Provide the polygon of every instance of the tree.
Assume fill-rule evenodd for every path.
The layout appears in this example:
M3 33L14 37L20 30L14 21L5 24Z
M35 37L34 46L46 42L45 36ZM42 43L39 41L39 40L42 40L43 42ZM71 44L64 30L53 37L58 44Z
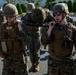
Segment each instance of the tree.
M21 4L21 8L24 14L27 10L26 7L26 5L25 4Z
M8 3L14 3L18 1L19 0L3 0L6 1Z
M51 9L52 11L52 7L59 2L54 1L53 3L52 1L51 7L52 5Z
M42 0L35 0L35 5L36 7L40 7Z
M4 3L3 8L4 11L4 8L7 4L8 3Z
M30 2L34 3L36 1L34 0L25 0L29 3Z
M45 4L45 8L46 8L50 9L51 7L51 2L53 1L47 0Z
M68 0L67 4L68 6L69 12L72 12L72 5L73 5L71 0Z
M23 13L21 7L20 3L19 5L18 3L16 6L19 14L22 14Z
M38 7L40 7L41 3L39 2L38 1L35 5L36 9Z
M62 3L62 1L57 2L60 3Z
M68 1L64 0L63 3L68 3L66 2Z
M74 0L73 3L73 12L76 13L76 0Z
M47 0L45 4L46 4L45 7L46 8L51 9L52 11L52 7L57 3L56 0Z

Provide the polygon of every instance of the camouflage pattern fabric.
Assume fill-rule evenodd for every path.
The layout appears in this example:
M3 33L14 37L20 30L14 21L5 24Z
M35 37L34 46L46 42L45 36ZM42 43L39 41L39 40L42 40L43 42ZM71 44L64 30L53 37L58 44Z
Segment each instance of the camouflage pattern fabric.
M28 34L30 38L27 38L28 43L27 46L30 52L30 58L32 65L34 68L38 66L39 64L40 52L39 54L40 48L40 44L39 35L40 37L39 32L39 27L29 26L27 26L28 32ZM23 17L25 18L20 19L23 21L27 21L31 22L30 17L31 13L25 13L27 14Z
M16 6L10 3L8 4L4 7L4 15L7 16L17 16L18 14L18 12ZM10 12L9 13L9 11L10 11Z
M5 19L3 13L5 12L1 11L0 12L0 26L2 22L4 22Z
M27 72L27 67L26 63L24 63L23 59L14 58L12 59L13 58L9 56L9 57L3 60L3 68L2 75L28 75ZM16 55L18 56L16 57L20 56L21 53L20 53ZM14 57L14 56L13 55L13 57Z
M60 62L58 61L59 59L65 57L66 60L67 56L71 61L71 56L73 49L73 44L74 44L76 48L76 27L74 26L70 23L67 23L69 24L64 26L60 26L57 24L55 25L51 33L50 37L47 37L46 33L44 33L46 30L42 32L41 38L42 40L41 41L44 46L45 44L49 46L48 47L49 51L48 51L50 56L53 56L58 57L58 60L54 59L56 58L54 58L50 61L50 58L48 61L48 75L73 75L73 64L72 63L74 62L69 62L63 63L65 62ZM67 39L70 39L67 43L65 39L66 44L67 45L63 44L64 40L64 36L66 36L67 34L69 38ZM49 43L46 41L51 41ZM74 40L73 41L73 42L70 41ZM64 34L67 33L66 35ZM66 27L67 25L67 29ZM42 29L43 31L43 28ZM50 62L50 65L49 63Z
M25 44L24 44L22 39L20 35L18 34L20 33L18 29L18 23L17 22L12 25L8 26L8 25L6 22L3 26L2 24L0 35L0 40L1 42L5 42L6 44L6 49L7 47L6 51L2 50L4 49L0 47L0 52L1 50L4 59L3 62L3 68L2 75L28 75L27 70L27 65L25 59L26 55L24 49L25 51ZM11 27L13 28L9 30L6 28Z
M44 47L45 50L48 42L49 44L49 39L48 41L46 36L48 35L44 33L46 33L47 32L48 28L49 27L45 27L40 29L40 33L43 34L41 36L41 40L42 44ZM46 41L47 39L47 43ZM47 24L46 23L46 25L47 25Z
M28 27L29 31L29 36L31 37L28 44L28 48L30 51L30 57L32 64L32 65L37 66L39 63L40 54L39 56L40 47L40 43L39 36L38 30L39 32L38 27L34 27L30 26L32 27Z
M49 57L48 66L48 75L73 75L73 71L74 67L72 61L73 60L69 60L69 62L64 62L64 60L62 61L58 61Z
M72 17L68 15L67 14L66 20L67 18L67 21L71 23L75 26L75 23Z
M53 13L57 12L61 12L69 14L67 13L69 13L68 9L68 5L65 3L59 3L53 6Z

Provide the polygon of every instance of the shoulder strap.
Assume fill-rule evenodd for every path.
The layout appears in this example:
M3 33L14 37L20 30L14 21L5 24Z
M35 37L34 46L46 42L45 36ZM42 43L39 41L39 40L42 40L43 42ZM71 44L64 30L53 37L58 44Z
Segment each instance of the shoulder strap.
M71 25L69 21L65 26L65 35L63 36L67 36L67 29L70 28L70 24Z

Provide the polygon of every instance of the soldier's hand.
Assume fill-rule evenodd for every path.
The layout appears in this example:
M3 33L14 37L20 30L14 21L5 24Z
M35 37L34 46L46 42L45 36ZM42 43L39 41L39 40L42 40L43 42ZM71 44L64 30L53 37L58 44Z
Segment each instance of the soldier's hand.
M22 28L21 24L18 24L18 28L20 32L22 29Z
M55 21L51 21L53 22L49 22L49 28L47 32L48 38L51 34L51 32L55 24Z

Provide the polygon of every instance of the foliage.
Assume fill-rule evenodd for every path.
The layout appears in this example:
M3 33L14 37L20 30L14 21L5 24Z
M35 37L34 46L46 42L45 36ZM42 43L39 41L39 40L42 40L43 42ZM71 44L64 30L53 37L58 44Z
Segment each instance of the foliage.
M74 0L73 3L73 12L76 13L76 1Z
M62 3L62 1L57 2L60 3Z
M59 3L55 1L53 2L52 2L51 6L52 4L52 7L56 4ZM52 8L50 9L52 10Z
M68 3L66 2L68 1L64 0L63 3Z
M67 4L68 6L69 12L72 12L72 7L73 9L72 5L73 5L71 0L68 0Z
M36 9L38 7L40 7L41 3L39 2L38 1L35 5Z
M49 0L47 0L44 7L50 9L51 5L51 1Z
M19 14L22 14L23 13L21 7L20 3L19 5L18 3L16 6Z
M35 5L36 7L40 7L42 0L36 0Z
M56 0L47 0L45 4L46 4L45 7L46 8L53 10L52 9L53 5L57 3Z
M76 0L73 1L73 4L72 1L73 0L67 0L69 1L65 0L61 1L63 0L59 1L58 3L67 3L69 11L70 12L76 12ZM46 2L44 8L47 8L52 10L53 4L54 6L57 2L57 0L46 0ZM22 0L21 1L25 1L27 3L31 2L35 4L36 7L40 7L41 3L43 0ZM26 5L24 4L19 5L18 3L17 8L20 15L22 12L26 12ZM8 3L14 3L18 1L20 1L20 0L3 0L6 1ZM7 4L4 4L3 7L4 9L4 6Z
M26 6L25 4L21 4L21 8L23 13L25 13L27 11Z
M25 0L29 3L30 2L34 3L36 1L34 0Z
M14 3L18 1L19 0L3 0L6 1L8 3Z
M7 4L8 3L4 3L3 8L4 11L4 8Z

